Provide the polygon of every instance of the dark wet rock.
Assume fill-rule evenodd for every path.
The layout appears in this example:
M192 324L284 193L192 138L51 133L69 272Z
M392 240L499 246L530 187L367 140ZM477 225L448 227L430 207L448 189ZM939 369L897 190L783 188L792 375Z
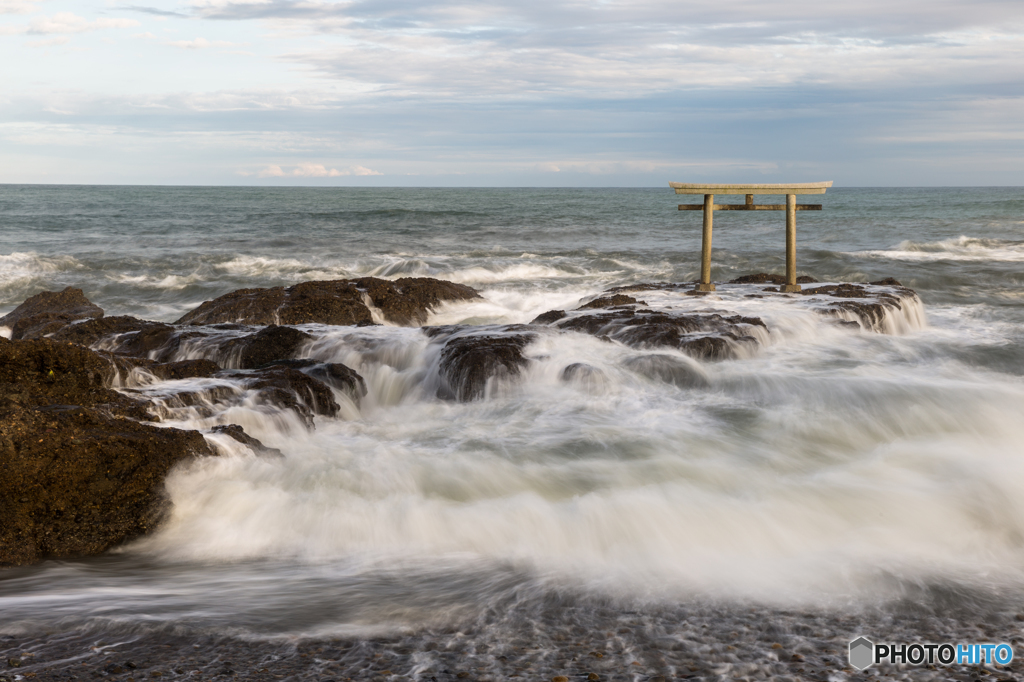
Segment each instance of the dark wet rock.
M303 371L310 376L356 399L364 397L367 391L363 377L354 370L341 363L322 363Z
M324 363L309 359L290 359L271 362L260 368L279 367L287 367L301 371L337 390L347 394L354 399L358 399L366 395L365 379L354 370L341 363Z
M577 310L608 308L615 306L630 305L640 304L641 305L646 305L645 301L638 301L634 298L623 294L616 294L609 297L604 297L598 298L578 307Z
M520 325L513 325L500 329L482 332L456 333L445 338L439 365L442 384L438 392L440 397L451 398L464 402L484 397L490 381L510 379L518 375L530 361L522 355L524 348L536 337L535 333L527 331ZM433 334L438 335L436 327Z
M267 447L259 440L247 434L241 426L236 424L216 425L210 431L226 435L240 443L248 447L257 455L279 457L284 457L283 453L279 449Z
M820 309L821 313L841 317L845 312L855 315L861 327L870 330L883 330L885 317L892 311L902 310L901 298L916 298L916 292L901 286L895 279L889 278L879 286L889 286L896 287L898 291L894 294L888 291L868 290L864 284L844 283L803 290L801 294L811 296L819 295L841 300L828 302L827 307Z
M842 283L806 289L803 289L800 293L804 295L826 295L839 298L865 298L869 296L868 292L862 285L851 283Z
M189 330L181 330L167 324L143 320L129 316L116 316L97 319L65 327L55 334L53 338L131 356L149 358L159 361L166 361L172 358L179 349L184 340L198 336L197 332Z
M756 344L756 340L747 333L753 327L758 326L766 329L764 322L758 318L735 315L726 317L718 313L696 313L678 314L665 311L620 309L574 316L558 322L557 329L580 332L607 338L637 348L671 347L679 349L694 357L709 359L720 359L731 357L737 344Z
M686 282L674 283L668 282L640 283L636 284L619 286L608 289L605 293L613 293L651 291L666 291L689 290L698 282Z
M607 378L603 371L587 363L577 362L564 367L559 377L563 381L580 385L591 389L595 389L603 387L607 384Z
M241 323L258 325L281 324L298 324L316 322L333 325L366 325L373 324L369 309L362 303L362 294L347 280L305 282L291 287L257 288L237 290L202 304L176 321L176 324L195 325L222 323Z
M147 367L148 370L158 377L165 380L179 380L191 378L204 378L212 376L222 369L218 364L208 359L193 359L167 363L154 364Z
M159 522L167 508L162 480L175 463L196 456L214 454L199 432L157 427L133 420L148 418L146 403L118 393L104 386L114 372L109 362L98 354L75 344L39 339L0 344L0 495L0 565L27 565L49 558L69 558L97 554L147 532Z
M270 325L254 334L230 340L221 346L221 352L230 357L238 358L229 365L242 369L253 369L278 360L290 358L302 344L314 337L293 327Z
M176 324L200 325L226 322L265 325L273 324L286 325L317 323L333 325L369 325L374 323L370 310L364 302L364 296L381 310L386 319L397 324L423 324L430 310L446 301L468 300L480 296L468 286L426 278L403 278L393 281L368 277L360 279L306 282L289 287L238 290L204 303L178 320Z
M151 401L150 411L163 419L169 419L180 418L169 411L183 408L192 408L197 416L201 418L210 417L232 404L240 403L244 394L242 390L232 385L221 383L207 383L209 384L176 391L166 391L155 394L150 392L141 393Z
M380 309L388 320L399 325L424 324L430 311L445 302L451 301L472 300L480 297L476 290L465 285L429 278L402 278L392 281L368 277L350 281L369 296L374 306Z
M541 314L532 320L530 324L539 325L547 325L567 317L567 313L563 310L553 310Z
M107 387L112 380L116 371L112 364L100 354L75 344L58 342L51 339L34 339L8 342L0 345L0 409L11 404L24 406L73 405L98 409L108 414L139 419L148 419L145 402L128 397Z
M41 338L75 322L103 317L103 310L88 300L81 289L68 287L59 292L42 292L27 299L13 311L0 319L0 326L10 327L12 340Z
M654 380L665 382L683 388L703 388L709 384L706 376L695 363L676 356L665 354L651 354L638 356L626 359L623 363L630 370Z
M869 283L876 286L887 286L904 287L896 278L888 277L881 280L876 281Z
M760 284L769 283L777 285L782 285L786 283L785 275L762 273L757 273L739 277L730 281L729 284ZM817 283L818 280L809 276L798 276L795 281L799 284Z
M247 390L257 391L257 401L293 411L301 417L308 427L313 428L313 415L334 416L340 409L330 388L324 383L298 370L286 367L271 367L266 369L253 371L223 371L219 376L240 380Z

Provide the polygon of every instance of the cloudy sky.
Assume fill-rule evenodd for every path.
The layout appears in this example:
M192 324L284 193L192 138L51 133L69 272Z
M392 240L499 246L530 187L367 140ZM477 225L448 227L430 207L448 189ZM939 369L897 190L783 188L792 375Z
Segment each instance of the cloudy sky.
M837 185L1024 185L1024 3L1020 0L849 0L837 2L802 0L221 0L0 0L0 183L122 183L139 184L664 186L669 181L836 181Z

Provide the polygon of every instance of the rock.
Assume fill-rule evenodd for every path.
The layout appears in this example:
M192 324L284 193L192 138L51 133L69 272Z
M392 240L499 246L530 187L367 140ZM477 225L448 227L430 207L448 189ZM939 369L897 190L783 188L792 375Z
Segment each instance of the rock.
M215 433L220 433L228 436L240 443L248 447L257 455L278 457L283 458L283 454L279 449L267 447L259 440L245 433L244 429L240 425L234 424L221 425L215 426L210 430Z
M769 283L777 285L781 285L786 283L786 279L784 275L761 273L746 275L729 281L730 284L760 284ZM814 283L819 281L809 276L801 276L796 278L797 284Z
M896 278L888 277L881 280L876 281L869 283L876 286L889 286L904 287Z
M143 320L129 316L116 316L103 318L65 327L55 334L53 338L126 355L164 361L171 358L181 346L183 340L197 336L196 332L187 330L183 331L167 324Z
M380 309L388 320L396 324L404 325L417 324L421 325L426 321L428 312L446 301L472 300L480 297L476 290L465 285L429 278L402 278L392 281L368 277L350 281L369 296L374 306Z
M300 371L286 367L271 367L266 369L253 371L224 371L218 375L242 381L245 389L258 392L256 401L273 405L281 409L289 409L298 414L310 429L314 426L313 415L334 416L341 409L328 386L322 382Z
M870 330L881 330L884 326L884 321L889 310L902 310L900 296L887 291L869 291L863 284L842 283L802 290L801 294L809 296L819 295L842 300L829 303L827 307L820 309L823 314L842 316L844 311L855 314L861 327ZM916 293L899 285L895 279L888 278L883 286L893 286L898 288L901 295L909 297L916 297Z
M341 363L324 363L309 359L293 359L291 360L280 360L269 363L260 368L279 367L288 367L299 370L320 381L348 395L356 400L366 395L365 379L354 370Z
M637 299L621 294L616 294L609 297L604 297L598 298L578 307L577 310L605 308L616 306L636 304L647 305L644 301L637 301Z
M652 379L662 381L683 388L702 388L707 386L709 382L706 375L700 367L692 361L688 361L683 358L666 354L651 354L638 356L626 359L623 363L630 370Z
M306 282L289 287L238 290L204 303L178 320L176 324L201 325L222 322L234 322L259 325L319 323L333 325L369 325L374 323L370 310L364 302L364 297L381 310L386 319L397 324L423 323L432 308L445 301L466 300L479 297L475 290L467 286L426 278L403 278L393 281L368 277L360 279Z
M58 342L51 339L34 339L0 344L0 411L10 403L25 406L74 405L98 409L108 414L146 420L150 419L144 401L136 400L108 388L107 384L115 377L115 367L100 354L75 344Z
M276 360L286 359L293 355L299 347L314 336L291 327L270 325L257 333L239 338L232 339L222 346L222 352L237 359L226 364L243 369L252 369L263 366Z
M578 315L559 320L555 326L561 330L576 331L610 339L635 348L671 347L679 349L694 357L708 359L720 359L731 357L737 344L751 344L757 341L748 334L750 328L758 326L767 329L763 321L757 318L736 315L726 317L716 313L690 313L684 314L642 309L621 309Z
M77 321L101 318L104 314L103 310L89 301L81 289L68 287L59 292L42 292L27 299L13 311L0 319L0 326L11 327L11 340L41 338Z
M480 331L470 328L444 336L444 332L437 330L453 328L433 328L430 334L444 338L444 346L441 352L439 370L442 383L438 390L439 397L450 398L464 402L484 397L489 383L496 379L509 379L518 375L529 362L523 355L524 348L536 337L535 333L524 331L522 326L512 325L506 327Z
M564 368L560 375L560 379L565 382L574 383L582 387L592 390L596 390L607 386L607 378L602 370L585 363L577 362L569 365Z
M567 313L563 310L553 310L541 314L535 318L530 324L539 325L547 325L567 317Z
M97 554L151 530L167 510L162 480L173 465L190 457L214 454L199 432L157 427L132 420L148 418L146 403L112 391L104 385L114 372L110 364L99 354L74 344L41 339L0 344L0 383L4 397L0 404L0 565L24 565L50 558L62 559Z
M204 378L212 376L221 370L220 366L208 359L195 359L151 365L147 369L159 378L166 380L178 380L190 378Z

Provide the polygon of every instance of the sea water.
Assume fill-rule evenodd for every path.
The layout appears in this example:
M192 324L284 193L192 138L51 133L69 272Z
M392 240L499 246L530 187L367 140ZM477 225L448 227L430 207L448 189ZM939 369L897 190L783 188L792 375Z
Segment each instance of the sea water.
M798 271L822 281L871 281L894 276L921 297L880 332L847 327L782 297L749 299L726 287L704 300L664 291L635 294L655 307L710 307L760 317L770 330L757 349L726 361L692 361L705 386L679 386L637 374L627 361L639 351L579 334L544 334L525 351L532 362L521 378L471 403L442 400L431 389L438 349L419 329L389 325L356 328L303 325L317 339L301 349L303 357L346 364L363 375L369 392L358 404L339 394L342 411L309 429L292 414L246 403L218 411L168 411L163 424L198 429L235 422L285 457L261 457L230 439L210 434L221 455L179 466L166 481L173 511L158 532L104 557L0 572L0 632L51 627L163 627L254 636L370 634L457 623L528 605L590 603L631 611L696 601L839 610L940 593L955 600L1024 600L1024 190L1016 188L834 189L819 198L823 211L798 213ZM543 311L574 308L612 286L697 278L701 214L676 211L681 198L666 189L362 189L3 186L0 190L0 315L39 291L75 286L109 314L171 322L202 302L240 288L354 277L431 276L475 287L483 298L434 310L427 324L527 323ZM784 272L784 221L781 212L716 215L712 277L719 283L750 272ZM564 382L560 371L578 361L601 369L604 382ZM144 385L152 397L181 385Z

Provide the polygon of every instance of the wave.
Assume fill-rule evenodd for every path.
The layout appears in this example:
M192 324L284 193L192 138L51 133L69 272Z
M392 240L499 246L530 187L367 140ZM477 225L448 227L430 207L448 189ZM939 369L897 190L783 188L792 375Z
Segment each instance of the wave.
M908 240L902 242L891 249L883 250L870 250L855 252L851 254L856 256L877 257L911 261L939 261L944 260L967 261L992 261L1015 262L1024 261L1024 241L1009 240L961 236L956 238L932 242L916 242Z

